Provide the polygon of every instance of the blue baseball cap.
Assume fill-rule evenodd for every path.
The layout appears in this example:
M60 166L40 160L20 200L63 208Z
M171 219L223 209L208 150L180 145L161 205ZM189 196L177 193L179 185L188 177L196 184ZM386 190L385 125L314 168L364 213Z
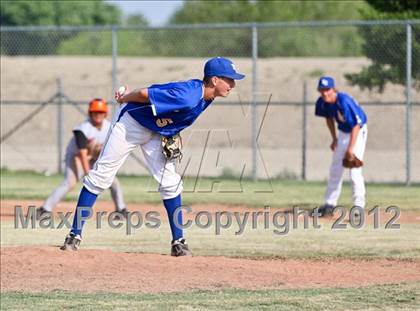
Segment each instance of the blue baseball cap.
M324 76L320 78L318 84L318 90L323 89L327 89L334 88L335 86L334 79L332 77Z
M236 68L232 61L226 58L220 57L216 57L211 59L210 59L205 63L204 70L204 77L220 76L230 78L236 80L241 80L246 76L236 72Z

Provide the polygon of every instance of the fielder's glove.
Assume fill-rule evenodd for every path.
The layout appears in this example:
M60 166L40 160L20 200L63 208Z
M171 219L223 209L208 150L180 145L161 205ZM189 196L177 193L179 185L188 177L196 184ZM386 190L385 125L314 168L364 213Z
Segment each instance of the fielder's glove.
M101 144L95 144L93 143L88 145L88 155L92 163L95 163L99 156L101 152L103 145Z
M172 161L170 160L179 159L181 162L182 154L181 150L182 146L182 140L180 135L176 133L176 135L168 137L162 136L162 151L166 159Z
M344 168L357 168L363 166L363 162L359 159L353 154L349 155L347 155L343 158L343 162L342 163Z

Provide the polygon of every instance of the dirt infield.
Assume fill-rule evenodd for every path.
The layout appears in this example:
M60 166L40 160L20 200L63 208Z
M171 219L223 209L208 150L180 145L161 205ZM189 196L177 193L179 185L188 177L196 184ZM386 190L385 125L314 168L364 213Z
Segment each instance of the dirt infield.
M358 259L330 259L316 260L231 258L220 256L197 256L186 258L174 258L168 255L145 253L116 252L108 250L83 249L78 252L64 252L53 246L1 246L1 292L14 291L41 292L59 290L86 292L125 292L175 292L202 289L239 288L250 289L289 288L354 287L370 285L420 281L420 260ZM209 205L194 205L192 215L204 210L214 213L228 210L240 212L244 212L258 209L241 206L226 206L211 204ZM10 221L13 217L16 200L2 200L1 205L1 221ZM151 210L166 213L161 205L129 204L129 210L145 212ZM420 213L413 211L401 213L400 223L419 223ZM112 202L100 201L95 207L95 211L113 211ZM56 211L73 211L74 202L61 202ZM41 201L18 201L23 208L30 206L41 206Z
M119 253L103 250L82 250L78 252L64 252L52 247L3 247L1 251L1 291L18 291L41 292L56 290L62 290L86 292L176 292L195 289L241 288L246 289L336 287L346 287L405 282L420 281L420 261L376 260L365 261L359 260L318 261L296 260L258 260L217 257L204 257L174 258L170 256L153 254Z

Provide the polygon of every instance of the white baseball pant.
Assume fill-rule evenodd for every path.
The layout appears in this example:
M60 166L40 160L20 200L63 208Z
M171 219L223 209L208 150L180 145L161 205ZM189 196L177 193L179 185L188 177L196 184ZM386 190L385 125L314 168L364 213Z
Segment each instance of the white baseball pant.
M333 155L333 159L330 167L328 183L327 189L325 195L325 202L329 205L336 206L341 192L342 186L344 166L341 164L350 141L350 133L339 131L338 136L337 147ZM362 173L362 167L350 169L350 179L352 184L353 202L353 206L365 207L365 188L364 179ZM366 123L360 130L353 150L355 155L361 160L363 160L367 137L368 129Z
M67 155L65 161L65 173L64 180L60 186L55 189L43 204L43 208L47 211L51 212L55 207L63 198L77 183L83 175L83 170L80 163L75 157L71 155ZM115 178L110 186L111 196L117 210L120 211L126 207L124 202L123 195L120 184L117 178Z
M142 150L149 170L153 177L159 184L158 190L163 200L174 198L182 192L183 188L182 181L180 175L176 172L175 161L167 161L162 152L161 139L160 135L144 127L131 117L126 111L115 124L112 128L101 154L94 167L84 179L84 185L91 193L98 194L110 186L116 174L131 152L139 145Z

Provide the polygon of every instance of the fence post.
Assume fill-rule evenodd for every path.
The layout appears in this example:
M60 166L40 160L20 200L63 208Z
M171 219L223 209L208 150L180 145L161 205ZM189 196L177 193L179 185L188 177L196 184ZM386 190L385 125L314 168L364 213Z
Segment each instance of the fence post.
M112 85L111 98L115 97L114 96L114 92L118 89L117 68L118 45L118 37L117 30L115 26L113 26L112 29L112 80ZM113 105L113 113L115 113L116 105Z
M252 132L251 134L252 140L252 178L255 182L257 179L257 69L258 47L258 38L257 27L255 22L252 27L252 107L251 112L252 124L251 128Z
M307 81L305 80L303 84L303 95L302 116L302 165L301 178L302 180L306 180L306 166L307 136Z
M411 182L411 90L412 82L411 78L412 74L412 30L411 24L407 21L406 28L406 39L407 43L406 52L406 62L407 60L406 67L406 185L409 186Z
M61 78L57 78L57 94L58 98L57 107L57 144L58 164L57 169L60 175L63 171L62 165L63 155L63 122L64 118L63 113L63 89L62 82Z

